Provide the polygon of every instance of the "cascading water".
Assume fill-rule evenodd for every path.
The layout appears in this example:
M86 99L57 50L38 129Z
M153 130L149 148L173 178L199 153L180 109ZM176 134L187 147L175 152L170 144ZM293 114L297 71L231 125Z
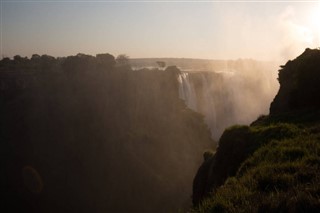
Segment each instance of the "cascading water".
M189 74L187 73L182 73L178 76L179 86L179 97L186 102L187 106L191 109L197 111L198 111L197 104L197 97L196 95L194 86L192 82L189 78Z
M244 75L233 71L234 72L183 72L178 76L179 88L179 95L181 99L185 101L186 105L191 109L204 115L204 120L210 129L213 139L218 140L226 127L236 124L248 124L257 118L259 115L268 113L269 105L277 90L277 86L275 86L270 89L270 84L276 84L275 79L270 78L266 78L265 73L261 75L256 75L252 77L248 75Z

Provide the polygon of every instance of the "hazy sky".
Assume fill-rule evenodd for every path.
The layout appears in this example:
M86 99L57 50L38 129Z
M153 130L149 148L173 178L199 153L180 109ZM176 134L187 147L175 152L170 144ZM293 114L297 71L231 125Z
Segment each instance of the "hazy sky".
M74 55L78 53L94 54L108 52L114 55L125 53L132 58L143 57L173 57L223 59L254 58L267 60L278 59L287 59L295 56L308 47L320 47L320 3L316 1L256 1L252 2L246 1L237 2L233 1L138 1L74 1L70 0L60 1L29 1L1 0L1 56L11 57L17 54L30 57L33 53L61 56Z

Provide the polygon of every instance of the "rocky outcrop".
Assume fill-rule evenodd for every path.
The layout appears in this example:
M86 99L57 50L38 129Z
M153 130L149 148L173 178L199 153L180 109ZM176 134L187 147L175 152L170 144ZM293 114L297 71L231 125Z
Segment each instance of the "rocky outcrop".
M199 169L195 177L193 185L193 204L198 205L204 197L208 195L210 192L223 184L227 177L234 175L239 167L241 163L248 155L251 151L250 149L253 142L252 137L250 134L248 126L237 126L228 129L224 132L220 140L220 145L217 150L216 154L210 158L205 160Z
M303 53L294 60L293 61L289 60L284 66L281 66L282 70L279 70L279 78L280 88L278 93L271 104L270 109L270 115L296 110L310 108L316 108L320 107L320 100L319 96L320 92L320 49L306 49Z
M219 146L215 155L210 160L205 160L199 169L195 177L193 185L193 205L198 206L204 198L215 192L218 188L222 186L229 177L234 177L243 163L248 159L248 157L261 147L273 140L291 139L297 136L296 128L288 124L294 120L292 117L295 116L294 122L299 122L304 119L310 121L310 116L305 116L305 110L314 115L318 115L314 109L318 110L320 106L320 49L306 49L304 53L292 61L288 61L279 72L279 78L280 88L270 107L270 116L262 116L249 126L235 126L225 130L219 142ZM317 116L311 122L317 122Z

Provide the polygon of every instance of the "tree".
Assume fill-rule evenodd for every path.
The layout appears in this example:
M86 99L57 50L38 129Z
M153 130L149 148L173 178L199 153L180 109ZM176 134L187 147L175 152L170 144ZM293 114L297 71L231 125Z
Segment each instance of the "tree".
M0 64L6 65L10 63L11 61L9 57L4 57L0 62L2 63Z
M166 63L163 61L158 61L156 62L159 67L161 68L165 68L166 67Z
M15 55L13 58L13 59L15 63L19 63L23 61L23 58L19 55Z
M98 62L99 68L100 69L112 69L116 63L115 57L113 55L106 53L102 54L96 54L96 58Z
M130 62L129 58L130 57L125 54L121 54L119 55L118 55L116 59L118 69L119 68L125 70L131 70Z
M41 56L37 54L33 54L31 58L32 61L39 61L41 57Z
M116 60L118 67L129 68L130 68L129 56L128 56L124 54L121 54L117 56Z
M172 75L177 75L181 73L181 71L175 66L170 66L166 68L165 71L174 74Z

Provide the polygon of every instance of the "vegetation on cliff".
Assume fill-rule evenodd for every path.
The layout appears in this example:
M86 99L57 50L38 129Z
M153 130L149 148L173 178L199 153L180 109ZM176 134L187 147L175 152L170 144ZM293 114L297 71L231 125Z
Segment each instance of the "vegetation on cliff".
M201 115L190 110L178 97L177 68L171 67L164 71L156 70L138 70L133 72L125 61L115 59L111 54L100 54L95 57L82 54L61 59L35 55L30 59L16 57L14 60L3 59L0 64L0 78L1 82L0 111L1 119L0 124L1 176L1 190L2 204L0 208L4 212L165 212L176 211L190 205L191 184L194 173L201 162L201 152L214 143ZM44 66L46 59L51 60Z
M211 158L207 158L200 168L194 180L193 193L194 212L318 212L320 205L320 122L319 98L320 90L319 84L320 74L320 50L307 50L293 61L289 61L279 72L280 89L270 108L270 115L260 117L249 126L234 126L227 129L221 137L217 151Z

